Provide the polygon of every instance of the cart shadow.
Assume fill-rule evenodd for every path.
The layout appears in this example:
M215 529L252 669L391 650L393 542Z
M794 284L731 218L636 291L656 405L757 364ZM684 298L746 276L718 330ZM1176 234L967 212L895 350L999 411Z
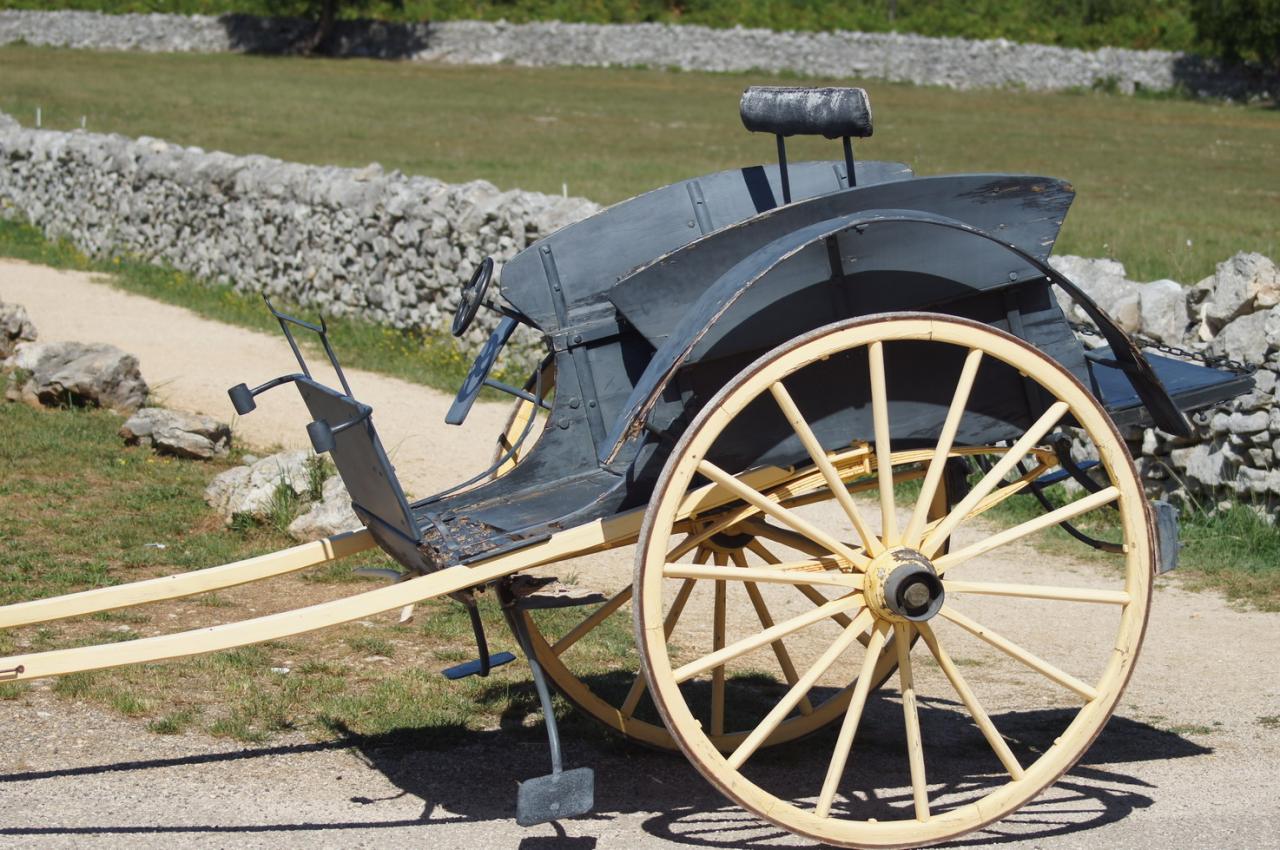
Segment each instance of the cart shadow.
M316 833L421 827L436 823L510 821L515 815L515 782L550 772L544 725L533 720L536 697L529 683L503 689L510 706L499 729L474 733L461 725L439 725L364 737L341 729L333 742L257 748L179 758L145 760L0 775L0 785L49 779L200 764L264 758L348 748L400 790L382 799L352 797L352 806L371 807L409 795L424 801L418 818L364 818L326 822L57 827L0 827L0 835L191 834ZM680 755L641 748L606 733L589 720L573 713L562 722L566 767L590 766L596 770L595 811L583 818L532 828L519 845L524 850L589 850L596 846L597 825L620 819L635 820L651 836L689 846L748 848L813 846L757 819L722 798ZM949 846L961 847L1040 838L1098 828L1152 804L1149 785L1130 772L1129 764L1206 755L1213 751L1171 732L1117 715L1074 768L1049 791L1003 821ZM973 775L964 768L990 755L985 743L948 703L930 700L919 705L924 741L946 741L946 747L929 749L930 785L963 791L1002 783L994 774ZM900 706L892 694L872 696L855 749L858 772L907 786L907 770L898 741L875 731L901 728ZM800 742L761 752L752 758L753 781L812 784L813 752L830 751L836 732L825 730ZM993 717L1021 760L1028 761L1066 721L1061 711L1045 711ZM860 799L860 814L894 811L901 817L904 799Z

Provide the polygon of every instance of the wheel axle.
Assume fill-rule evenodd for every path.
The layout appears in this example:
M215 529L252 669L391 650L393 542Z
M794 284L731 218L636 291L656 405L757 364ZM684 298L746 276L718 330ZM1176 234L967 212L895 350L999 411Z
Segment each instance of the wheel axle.
M942 606L945 595L942 583L932 563L919 551L904 546L886 551L875 559L866 573L865 592L869 607L879 618L892 622L924 622L936 615Z

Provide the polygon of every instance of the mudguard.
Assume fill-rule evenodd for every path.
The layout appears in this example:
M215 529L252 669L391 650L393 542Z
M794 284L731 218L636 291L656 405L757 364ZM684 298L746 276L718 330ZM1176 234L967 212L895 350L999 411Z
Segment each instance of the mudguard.
M857 315L896 310L927 308L976 291L1005 288L1034 281L1055 283L1075 298L1108 338L1128 377L1159 428L1174 433L1189 433L1190 426L1132 342L1085 294L1032 253L959 219L915 209L874 209L838 216L795 229L759 247L720 274L679 317L664 317L670 330L640 377L599 454L605 464L617 462L624 446L640 435L674 375L684 364L768 347L842 316L828 307L830 295L816 300L819 286L844 295L843 313ZM638 312L625 296L613 301L625 318L638 328L653 327L651 314L666 312L664 308ZM1059 318L1056 333L1070 335L1068 325ZM647 303L661 306L660 295ZM875 287L878 277L887 285Z

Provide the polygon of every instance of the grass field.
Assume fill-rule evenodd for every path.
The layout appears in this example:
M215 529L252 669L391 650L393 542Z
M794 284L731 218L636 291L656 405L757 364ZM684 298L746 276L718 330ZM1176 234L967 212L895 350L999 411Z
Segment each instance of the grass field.
M153 732L168 734L194 729L243 740L262 740L284 730L300 730L316 738L412 731L421 739L520 722L537 707L524 665L501 667L488 679L445 680L438 670L475 655L468 618L462 607L447 599L424 602L412 624L400 625L393 612L306 636L181 661L66 676L52 683L53 693L67 700L94 702L129 716L148 718ZM0 404L0 547L0 604L211 566L294 544L270 524L239 523L229 529L200 499L208 480L232 461L205 463L158 457L146 448L127 448L116 434L122 419L110 412L69 409L34 410L21 404ZM378 550L340 563L246 587L0 633L0 655L123 640L250 617L330 599L376 585L350 571L354 567L392 565ZM608 671L617 661L620 641L630 644L629 625L620 618L584 639L576 658L586 673ZM516 648L489 593L481 605L494 652ZM35 683L0 683L0 699L21 699ZM579 719L571 721L578 735L590 724ZM574 616L572 611L552 611L548 617Z
M264 153L294 161L362 165L371 162L452 181L486 178L501 187L572 193L609 203L686 176L773 158L772 139L743 131L737 116L737 95L746 84L778 81L762 74L698 74L648 70L538 69L201 55L154 55L41 49L15 46L0 49L0 107L30 126L39 107L46 127L77 128L83 116L90 131L146 135L238 153ZM857 145L859 157L906 161L920 174L972 171L1038 172L1072 180L1079 196L1057 246L1060 253L1117 257L1138 280L1166 277L1193 283L1238 249L1280 256L1280 113L1277 109L1087 93L965 92L868 82L877 120L875 137ZM791 143L792 158L836 158L839 145L803 138Z

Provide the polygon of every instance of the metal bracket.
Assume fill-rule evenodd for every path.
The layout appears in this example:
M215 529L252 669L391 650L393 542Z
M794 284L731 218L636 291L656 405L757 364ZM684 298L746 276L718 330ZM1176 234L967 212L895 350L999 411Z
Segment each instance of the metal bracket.
M509 588L498 585L508 623L526 655L538 695L548 736L553 773L520 782L517 793L517 825L529 826L589 813L594 805L594 771L587 767L563 771L560 738L550 693L543 670L534 653L524 619L516 608L516 600Z
M515 660L515 655L507 651L490 656L484 630L477 606L473 603L467 606L478 650L478 659L445 669L442 674L451 681L473 675L487 677L493 667L500 666Z
M1156 575L1162 575L1177 568L1181 544L1179 540L1179 512L1176 506L1165 500L1153 500L1151 503L1153 516L1155 523L1157 559L1156 564Z

